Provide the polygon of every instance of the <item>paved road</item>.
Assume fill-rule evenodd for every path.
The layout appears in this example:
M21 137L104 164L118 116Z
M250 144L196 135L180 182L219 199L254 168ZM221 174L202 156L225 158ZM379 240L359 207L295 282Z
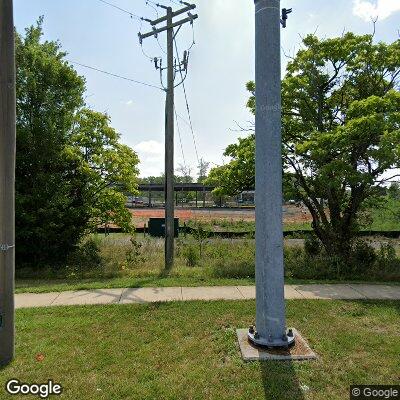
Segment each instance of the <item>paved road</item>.
M48 307L53 306L78 305L147 303L158 302L201 300L239 300L255 298L255 286L223 286L221 287L179 287L157 288L139 288L101 289L78 291L46 293L37 294L27 293L16 295L16 308ZM400 286L357 284L317 284L313 285L285 285L285 299L321 299L334 300L338 299L351 300L366 299L389 300L400 300Z

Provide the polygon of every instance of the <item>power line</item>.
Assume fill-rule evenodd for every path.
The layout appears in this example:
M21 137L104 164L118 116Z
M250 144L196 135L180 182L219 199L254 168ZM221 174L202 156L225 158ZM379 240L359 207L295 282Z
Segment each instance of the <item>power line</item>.
M73 64L79 65L79 66L99 72L113 77L128 81L145 86L150 87L164 91L161 87L133 79L116 74L106 71L90 66L71 60L66 60L69 62Z
M155 4L155 5L157 4L149 0L146 0L146 5L150 7L156 12L157 17L158 19L159 15L158 10L151 4Z
M181 115L178 113L177 114L177 115L186 125L190 127L190 123Z
M114 4L107 2L109 1L101 0L97 0L112 7L118 10L131 16L131 18L135 18L139 20L140 20L142 19L143 18L133 13L118 6Z
M186 161L183 148L181 133L180 127L178 119L178 115L174 104L174 109L176 122L178 133L180 145L181 150L182 154L183 161L184 163L185 169L187 168Z
M199 156L198 151L195 134L194 131L193 126L188 99L185 85L183 77L183 73L181 69L180 72L182 80L182 84L186 105L190 127L194 145L197 160L200 165L200 160ZM179 63L180 63L179 50L177 44L176 39L174 36L174 41L178 62Z
M149 5L149 3L154 5L155 6L160 7L160 4L155 2L151 0L146 0L146 4Z

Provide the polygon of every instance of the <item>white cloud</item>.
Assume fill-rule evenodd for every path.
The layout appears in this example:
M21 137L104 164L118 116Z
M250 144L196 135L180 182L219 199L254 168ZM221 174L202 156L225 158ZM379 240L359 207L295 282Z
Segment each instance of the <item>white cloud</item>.
M162 155L164 152L164 148L163 144L154 140L149 140L151 141L144 141L134 146L134 148L139 154L152 155Z
M353 0L353 14L368 22L369 21L374 18L378 18L379 20L383 20L387 18L396 12L400 11L400 0L378 0L374 1L364 0Z
M149 176L158 176L162 173L164 166L164 145L160 142L153 140L141 142L134 146L133 146L139 157L140 161L139 170L140 168L140 176L144 177Z
M134 101L133 100L129 100L127 101L120 101L120 105L121 104L128 106L132 106L134 103Z

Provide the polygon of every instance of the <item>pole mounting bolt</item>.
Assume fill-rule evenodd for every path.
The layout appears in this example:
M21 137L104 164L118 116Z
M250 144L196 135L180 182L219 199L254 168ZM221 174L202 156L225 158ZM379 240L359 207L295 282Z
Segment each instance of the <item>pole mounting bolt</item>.
M292 8L288 9L284 8L282 10L282 16L281 23L284 29L285 27L286 29L287 25L288 15L293 12L293 10Z
M10 250L10 249L15 247L15 245L1 244L0 245L0 251L6 252L6 251Z

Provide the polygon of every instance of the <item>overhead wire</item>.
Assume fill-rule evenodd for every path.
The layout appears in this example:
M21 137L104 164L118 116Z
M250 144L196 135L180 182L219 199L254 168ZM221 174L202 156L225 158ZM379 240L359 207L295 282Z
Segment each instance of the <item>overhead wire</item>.
M195 134L193 126L189 104L185 85L184 84L187 74L187 70L185 78L181 69L179 70L181 77L181 85L182 83L185 99L186 107L189 119L189 123L181 116L177 113L176 108L174 103L174 111L178 134L179 138L179 142L182 155L183 162L186 170L187 166L186 159L183 147L182 136L179 122L178 117L182 119L190 128L194 145L197 160L200 165L200 162L197 145ZM146 5L150 6L156 12L157 18L159 18L159 14L156 8L152 6L161 7L162 5L151 0L146 0ZM191 24L192 28L192 42L187 52L194 46L195 42L195 33L193 24ZM178 62L180 64L179 50L177 44L175 34L174 39L175 46ZM161 44L157 35L155 35L159 47L164 54L167 54L163 48ZM146 54L141 43L142 52L148 59L154 60L154 57L151 57ZM171 3L176 4L183 4L182 1L170 0ZM162 69L160 65L161 83L162 83ZM163 84L162 85L164 90L166 89Z
M177 113L177 115L189 128L190 126L190 124L181 114Z
M150 3L154 3L152 1L148 0L146 0L146 5L152 8L155 12L157 16L157 20L159 17L159 13L157 9ZM155 37L159 47L164 54L168 54L167 53L163 48L159 40L158 35L155 35Z
M146 0L146 4L149 3L153 4L155 6L160 7L160 4L155 2L151 0Z
M183 74L182 70L180 68L180 72L182 80L182 85L185 99L187 112L189 120L189 124L192 136L195 151L197 160L200 165L200 159L199 157L197 144L194 130L191 115L188 99L186 88L184 81L185 80ZM176 39L174 36L174 41L177 58L178 60L179 65L180 63L179 50L177 44Z
M187 51L190 51L195 44L196 44L195 39L195 35L194 24L191 24L192 28L192 43L188 49Z
M139 31L141 30L144 19L144 18L137 15L119 6L109 2L105 0L96 0L98 1L105 4L110 6L122 12L131 16L131 18L135 18L141 22L140 26ZM141 50L144 56L150 60L150 61L154 61L154 57L151 56L146 53L143 47L143 46L141 42ZM146 3L147 4L150 0L147 0ZM153 8L157 11L154 7Z
M131 18L135 18L139 20L140 20L143 18L127 10L122 8L119 6L109 2L105 0L98 0L98 1L108 5L118 10L131 16Z
M87 65L81 63L73 60L66 60L69 62L76 65L102 73L116 78L128 81L145 86L161 90L163 91L164 90L160 87L155 85L140 81L127 77L113 73L97 68Z
M177 128L180 145L183 161L186 170L187 166L186 161L184 153L182 140L180 126L178 118L178 116L175 105L174 103L174 109L175 117Z

